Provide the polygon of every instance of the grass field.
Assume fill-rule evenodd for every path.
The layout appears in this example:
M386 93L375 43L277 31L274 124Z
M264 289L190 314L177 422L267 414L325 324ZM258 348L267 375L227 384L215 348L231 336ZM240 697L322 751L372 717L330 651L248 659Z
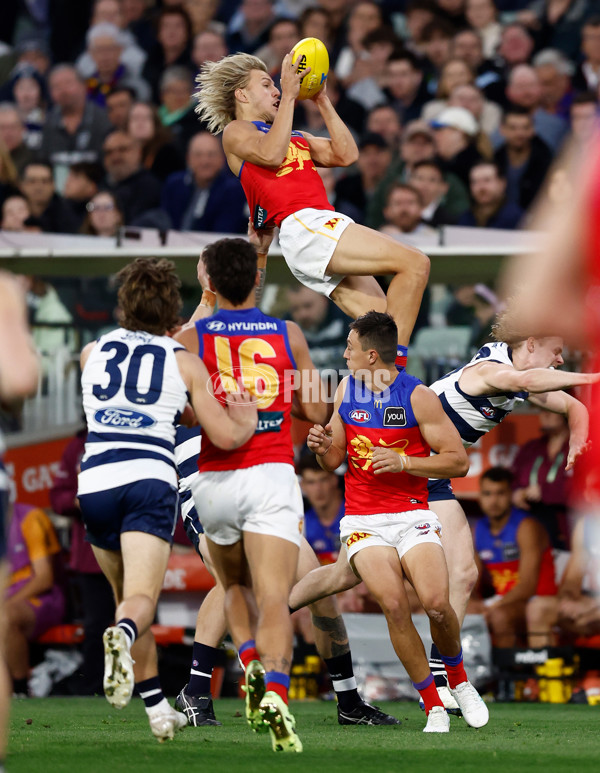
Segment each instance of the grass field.
M292 704L305 752L301 755L272 753L268 735L254 735L244 722L242 701L231 699L217 701L214 707L224 727L186 728L174 741L159 745L150 733L142 703L138 698L123 712L112 709L103 698L52 698L13 701L7 767L8 773L121 773L127 771L178 773L201 770L205 773L253 773L257 771L310 771L314 773L430 773L502 772L539 771L600 771L600 708L582 705L492 704L490 723L482 730L472 730L461 720L452 718L450 735L439 736L421 733L426 720L416 703L386 703L381 706L402 720L401 727L341 727L337 723L334 705L325 702Z

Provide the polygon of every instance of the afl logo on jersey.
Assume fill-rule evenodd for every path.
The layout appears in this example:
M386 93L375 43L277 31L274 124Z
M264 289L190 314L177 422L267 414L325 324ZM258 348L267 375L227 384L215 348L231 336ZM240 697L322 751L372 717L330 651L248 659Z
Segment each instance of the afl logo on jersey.
M349 418L353 421L359 423L363 423L368 422L371 418L371 414L367 411L363 409L355 409L350 412Z
M153 426L156 422L154 418L143 413L133 410L118 408L106 408L96 411L94 417L95 421L105 426L136 429Z
M206 326L209 331L218 332L223 330L226 328L226 324L224 322L217 320L209 321Z
M389 406L385 408L383 423L384 426L406 426L406 413L404 407L398 406Z

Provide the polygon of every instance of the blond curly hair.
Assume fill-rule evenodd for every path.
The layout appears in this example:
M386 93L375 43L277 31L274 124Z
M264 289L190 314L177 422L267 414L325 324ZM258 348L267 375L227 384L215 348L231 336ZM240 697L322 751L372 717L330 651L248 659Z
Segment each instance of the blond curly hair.
M208 130L213 134L219 134L235 117L235 91L248 85L250 74L252 70L268 71L264 62L255 56L242 53L227 56L216 62L205 62L195 79L198 87L194 95L197 101L195 110L198 115L207 125Z

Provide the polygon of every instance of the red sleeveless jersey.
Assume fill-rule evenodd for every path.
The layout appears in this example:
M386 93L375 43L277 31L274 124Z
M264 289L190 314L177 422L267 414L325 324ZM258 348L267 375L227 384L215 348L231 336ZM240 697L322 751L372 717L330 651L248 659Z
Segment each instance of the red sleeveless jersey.
M246 195L255 229L274 225L278 226L286 217L304 208L333 211L334 207L329 203L324 186L311 157L308 143L300 132L292 131L287 153L278 169L267 168L245 161L240 169L239 178ZM267 123L256 121L255 124L260 131L268 132L270 127Z
M386 473L375 475L372 466L373 449L378 446L389 447L401 455L428 457L431 450L422 436L412 409L410 398L415 387L422 382L404 372L399 374L388 389L378 393L372 392L353 377L349 377L339 413L345 426L347 445L347 470L345 478L346 515L368 515L382 513L395 513L428 508L427 478L422 478L406 473Z
M265 463L294 463L290 413L292 404L295 363L289 342L286 322L265 315L257 308L239 310L222 310L212 316L196 322L199 344L199 353L211 377L215 396L223 402L227 391L233 391L241 381L248 390L258 398L258 425L254 435L243 445L231 451L225 451L216 447L207 435L203 433L198 464L199 472L241 469Z

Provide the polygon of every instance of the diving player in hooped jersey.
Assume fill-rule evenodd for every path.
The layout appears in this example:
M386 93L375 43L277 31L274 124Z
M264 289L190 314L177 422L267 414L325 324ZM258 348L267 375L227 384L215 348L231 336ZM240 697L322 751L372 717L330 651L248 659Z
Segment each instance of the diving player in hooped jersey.
M256 428L257 412L247 392L228 395L226 407L214 397L208 372L202 363L166 334L177 325L181 302L175 266L171 261L139 258L119 272L121 326L85 347L81 355L83 404L89 428L78 484L78 496L87 533L99 564L111 584L117 604L116 624L104 631L105 663L104 687L107 700L118 709L126 706L131 698L134 680L145 705L151 729L158 741L164 741L188 723L185 715L173 710L163 696L158 676L156 645L150 629L168 561L177 513L178 500L174 453L175 423L187 407L188 395L205 432L219 447L232 448L244 443Z
M332 299L349 317L354 318L372 309L386 311L386 297L373 276L379 274L395 274L387 293L398 298L403 313L398 319L399 364L405 364L406 350L429 274L429 260L424 254L385 235L355 223L344 214L333 211L316 167L347 167L358 159L358 150L351 133L337 114L324 86L314 100L325 122L330 138L322 138L292 130L295 100L298 95L301 81L310 68L300 73L291 53L283 59L281 74L281 92L276 88L263 61L248 54L234 54L215 62L205 62L198 77L197 111L212 133L223 133L223 146L230 170L239 177L248 201L254 228L279 227L279 244L289 268L300 282Z
M351 323L345 356L351 374L338 387L333 417L327 426L315 425L309 432L307 442L323 469L333 471L348 457L346 480L346 514L339 527L350 564L380 605L386 617L393 646L425 704L427 722L424 732L449 732L449 719L435 686L424 648L410 617L410 608L403 582L404 576L411 582L429 618L432 636L442 654L452 692L469 726L484 727L490 713L464 672L459 622L449 600L448 575L440 538L441 527L434 513L427 508L427 478L463 475L468 471L468 459L457 432L443 410L438 398L417 379L395 368L396 326L392 316L371 311Z

